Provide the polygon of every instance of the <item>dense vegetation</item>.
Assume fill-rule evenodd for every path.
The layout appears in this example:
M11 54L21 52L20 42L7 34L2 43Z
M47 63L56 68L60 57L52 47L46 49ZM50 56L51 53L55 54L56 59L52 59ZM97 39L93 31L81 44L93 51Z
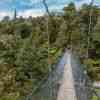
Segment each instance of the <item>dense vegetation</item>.
M22 18L22 17L17 19L11 20L6 16L0 23L0 100L23 100L25 96L32 92L37 86L38 83L45 78L48 74L53 68L52 66L57 63L57 61L59 57L68 46L68 48L72 47L72 50L76 52L76 53L80 55L80 58L83 64L87 65L86 69L87 69L89 76L94 80L100 80L100 28L99 30L100 24L100 18L99 16L100 10L98 7L94 6L91 8L93 8L92 15L92 21L91 25L90 34L88 33L89 29L90 15L89 15L91 7L89 5L84 4L81 8L77 10L74 4L70 3L67 7L64 7L63 12L62 14L56 13L51 13L51 16L47 16L45 15L41 17L34 18L30 17L27 19ZM47 25L46 21L47 17L48 17L48 25L49 29L47 31ZM87 43L88 44L88 39L90 42L88 47ZM89 53L88 58L87 55L87 50Z

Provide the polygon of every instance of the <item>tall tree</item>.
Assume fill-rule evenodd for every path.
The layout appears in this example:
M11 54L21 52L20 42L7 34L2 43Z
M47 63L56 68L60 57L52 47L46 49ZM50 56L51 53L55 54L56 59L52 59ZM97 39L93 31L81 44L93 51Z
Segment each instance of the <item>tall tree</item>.
M76 16L77 18L77 13L76 8L74 4L75 3L71 3L66 7L64 7L63 11L64 9L64 20L66 24L66 33L68 37L68 44L71 45L72 35L72 34L75 30L77 25L79 24L77 24L77 20Z
M81 29L82 33L85 33L82 35L83 37L84 42L86 42L86 45L85 45L87 49L88 51L90 47L91 49L92 44L89 43L92 43L93 38L92 34L94 30L94 28L97 23L98 12L98 8L96 6L92 6L90 5L84 4L81 9L80 12L80 21L81 27L82 31ZM88 38L85 38L86 37Z

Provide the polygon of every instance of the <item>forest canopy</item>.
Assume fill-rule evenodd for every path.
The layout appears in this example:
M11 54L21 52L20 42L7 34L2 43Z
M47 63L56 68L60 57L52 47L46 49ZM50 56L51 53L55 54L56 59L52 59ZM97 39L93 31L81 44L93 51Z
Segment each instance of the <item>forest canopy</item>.
M3 20L1 21L0 22L0 100L22 100L36 88L38 83L47 78L50 71L52 71L54 66L58 63L59 59L64 52L65 49L71 46L74 51L79 55L81 60L82 60L82 63L87 65L87 71L92 80L99 80L100 82L100 28L100 10L97 6L93 6L92 9L93 9L92 14L92 21L91 25L90 34L88 34L89 26L90 20L89 22L90 15L89 15L91 7L87 4L84 4L78 11L75 6L74 3L70 3L69 5L64 7L63 10L64 13L61 14L57 13L51 13L51 16L44 15L44 16L33 18L35 17L30 17L26 19L22 17L18 18L15 17L14 19L10 20L8 16L5 16ZM88 59L88 61L86 57L87 55L87 39L90 38L90 44L88 48L89 54ZM46 20L48 17L48 33L47 30L47 25Z

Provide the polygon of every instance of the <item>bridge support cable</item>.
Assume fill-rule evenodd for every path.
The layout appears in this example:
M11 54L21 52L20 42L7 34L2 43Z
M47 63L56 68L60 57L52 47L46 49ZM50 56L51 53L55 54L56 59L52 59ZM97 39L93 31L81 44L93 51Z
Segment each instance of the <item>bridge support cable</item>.
M49 10L48 5L46 1L47 0L43 0L42 2L45 8L46 14L46 18L45 16L46 20L46 29L47 35L48 39L47 37L48 41L47 39L48 43L48 61L49 73L52 73L52 70L51 65L52 67L51 60L50 48L51 49L50 37L51 39L50 34L49 25L49 21L52 21L52 17ZM52 81L48 80L50 81L47 80L47 83L46 83L48 87L45 87L49 89L50 90L46 90L49 92L47 92L49 95L49 99L48 100L54 96L54 91L55 93L54 88L52 91ZM49 76L48 78L50 79Z
M42 2L45 8L46 14L45 18L46 22L46 29L47 35L48 47L48 65L50 69L49 70L51 73L51 69L50 56L50 48L51 48L50 44L50 40L51 36L50 38L49 27L49 19L51 19L51 15L47 4L46 1L47 0L43 0Z
M59 68L55 69L52 73L51 68L51 62L50 64L48 60L48 66L50 68L49 71L49 75L44 77L44 79L40 82L39 82L35 88L36 89L32 89L31 95L30 93L25 99L26 100L34 100L31 98L36 95L39 99L40 100L45 100L43 99L48 100L53 100L55 98L56 100L57 90L56 88L58 87L57 81L58 83L57 79L58 81L60 76L61 77L61 73L58 72ZM48 59L49 61L50 59L50 49L51 47L50 40L51 36L50 38L49 27L49 20L53 20L53 16L51 16L48 6L46 2L46 0L42 0L42 4L44 5L46 13L45 20L47 37L48 47ZM58 75L59 73L60 75Z
M90 4L90 8L89 19L89 27L88 31L87 44L87 57L86 58L90 57L89 56L89 52L90 44L90 35L92 31L91 30L92 22L93 10L93 5L95 0L91 0Z

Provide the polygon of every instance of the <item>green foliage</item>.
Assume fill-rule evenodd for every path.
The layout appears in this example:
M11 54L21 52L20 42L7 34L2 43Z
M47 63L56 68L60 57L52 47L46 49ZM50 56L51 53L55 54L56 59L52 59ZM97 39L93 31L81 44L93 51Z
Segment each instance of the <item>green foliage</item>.
M1 96L0 99L1 100L21 100L21 99L18 93L11 93L13 94L5 95Z
M21 23L16 24L15 28L16 26L15 31L16 32L14 33L19 34L19 37L20 35L22 39L29 37L32 31L31 27L32 27L30 23L23 22Z
M44 48L43 46L46 41L43 40L45 39L41 39L42 35L33 34L29 36L26 37L28 38L23 38L18 35L20 34L16 34L16 30L15 30L14 34L1 34L0 41L0 77L0 100L23 100L23 96L24 96L28 95L32 90L34 85L34 89L37 85L37 83L41 81L48 73L49 68L48 67L48 63L47 59L48 55L47 48ZM37 39L38 38L40 39Z
M98 97L97 96L93 96L92 100L98 100Z
M74 51L76 50L77 53L82 57L83 61L87 66L88 73L94 81L95 80L100 80L100 33L99 35L100 31L99 29L100 25L100 17L98 17L98 8L94 6L93 8L93 12L91 30L91 34L88 35L89 21L89 16L90 6L88 5L83 5L81 9L77 11L76 6L72 3L71 3L63 9L64 13L61 15L56 15L55 13L50 17L48 19L48 23L49 29L47 30L46 31L47 27L46 20L47 16L25 19L23 18L16 19L10 21L6 16L0 23L0 100L24 100L24 97L31 93L32 93L32 91L38 87L38 83L40 83L48 74L53 65L56 64L63 51L65 50L67 46L72 45ZM86 54L87 40L88 36L91 40L92 39L89 51L90 54L89 59L85 59ZM90 49L93 49L93 52L90 52L91 50ZM51 66L48 66L49 62Z
M98 80L96 81L100 80L100 73L99 75L100 71L100 59L96 60L90 59L86 60L85 59L84 64L86 64L88 66L87 69L88 73L92 80Z

